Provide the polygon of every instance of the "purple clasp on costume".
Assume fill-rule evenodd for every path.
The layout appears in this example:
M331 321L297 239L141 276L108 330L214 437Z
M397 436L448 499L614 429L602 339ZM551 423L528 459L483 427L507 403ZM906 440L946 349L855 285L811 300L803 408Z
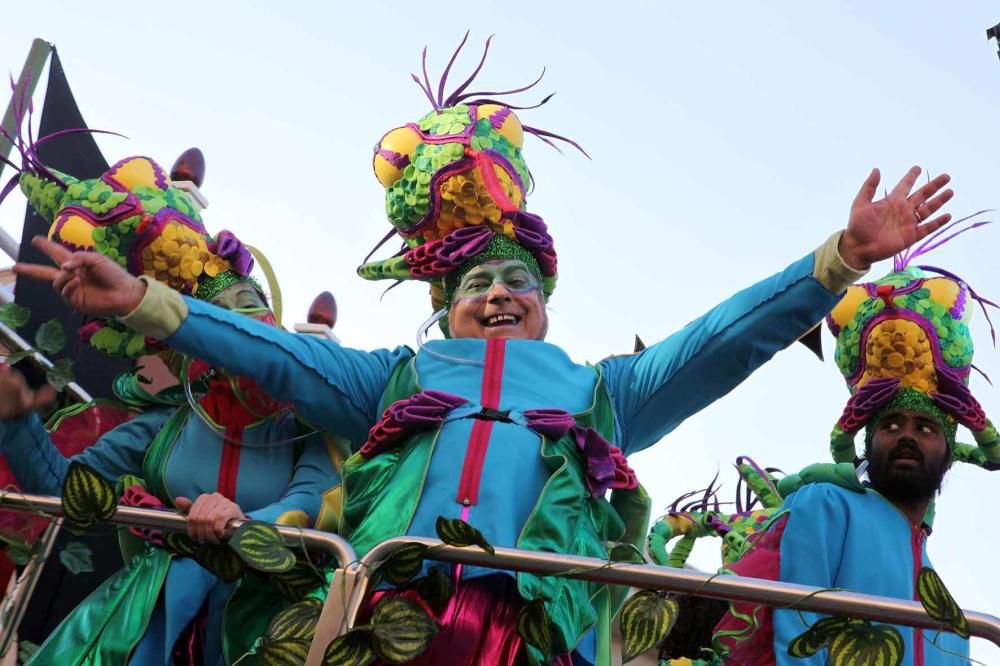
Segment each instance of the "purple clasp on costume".
M440 426L448 414L454 409L467 403L466 399L447 393L429 390L418 393L408 398L396 402L386 409L381 418L369 431L368 439L359 451L363 457L370 458L398 445L412 434Z
M635 489L638 485L637 476L618 447L611 444L595 430L578 426L573 416L564 410L554 409L525 410L528 428L554 441L570 433L582 453L587 467L586 478L588 490L593 497L602 497L608 489Z

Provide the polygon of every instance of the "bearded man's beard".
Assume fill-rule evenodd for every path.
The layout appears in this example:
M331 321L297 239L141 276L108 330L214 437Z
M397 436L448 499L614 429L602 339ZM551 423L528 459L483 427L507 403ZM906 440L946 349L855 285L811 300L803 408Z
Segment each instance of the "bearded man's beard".
M945 475L949 467L949 456L948 452L939 460L928 460L914 443L900 442L883 457L869 457L868 475L872 488L888 498L905 503L912 503L931 499L939 492ZM903 451L919 460L918 466L902 468L892 464Z

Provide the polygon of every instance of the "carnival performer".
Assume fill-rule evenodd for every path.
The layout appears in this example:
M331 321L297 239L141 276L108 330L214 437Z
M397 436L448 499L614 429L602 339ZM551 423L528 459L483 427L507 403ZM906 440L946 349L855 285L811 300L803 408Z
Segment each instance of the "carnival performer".
M278 399L293 401L305 419L362 444L343 466L343 530L360 556L385 539L402 535L435 536L438 518L466 520L493 545L606 558L608 541L641 544L648 526L649 500L624 457L653 445L689 416L730 391L770 357L810 330L872 262L891 256L946 223L947 215L928 221L952 195L944 174L911 192L921 169L913 167L884 200L872 201L881 177L873 170L851 207L847 228L777 274L739 292L680 331L636 355L606 359L595 366L575 363L558 345L546 342L546 305L556 282L556 254L545 222L524 207L531 178L521 152L525 132L551 141L554 134L523 125L511 108L489 98L498 94L464 93L473 77L445 96L447 70L435 92L426 76L423 87L434 108L426 117L385 134L376 149L375 172L386 189L386 211L404 248L394 257L360 267L363 278L429 281L435 313L421 332L438 320L446 336L411 349L364 351L288 334L129 274L107 258L90 252L73 253L42 238L35 241L59 266L17 265L19 274L51 281L72 308L120 319L127 326L240 375L251 376ZM457 585L445 610L433 612L440 631L417 663L506 664L555 658L558 663L610 663L610 622L623 600L623 591L599 583L465 567L452 572ZM549 654L522 639L515 622L526 602L540 602L551 637ZM401 594L418 596L411 585Z
M110 321L86 327L91 344L108 353L136 356L157 352L172 358L187 391L174 387L150 396L132 374L119 377L115 392L132 407L146 408L137 416L108 432L83 452L67 460L55 448L35 412L54 396L50 388L33 394L18 371L0 364L0 448L24 491L60 496L71 462L83 463L124 490L123 503L150 508L175 508L189 517L188 535L199 543L217 544L230 520L247 518L286 525L330 524L321 517L324 495L340 482L325 440L298 422L286 404L273 400L250 379L215 371L199 360L181 365L179 355ZM148 158L134 157L120 161L98 179L82 180L27 165L19 181L31 204L52 223L50 237L62 247L86 250L87 257L100 257L126 275L144 275L174 294L188 296L266 329L279 331L261 288L249 274L254 262L248 249L228 230L211 238L187 194L173 187L163 170ZM231 664L245 654L283 602L265 579L242 576L238 581L218 579L194 557L181 556L165 546L163 534L138 530L122 543L126 567L101 585L57 627L31 659L32 664Z
M848 471L803 486L790 494L752 547L729 570L741 575L922 601L959 634L868 623L860 620L829 620L820 625L817 614L736 604L716 629L716 645L728 664L826 664L828 651L837 663L853 663L864 650L867 658L915 666L968 664L968 625L933 569L925 549L933 517L932 502L954 460L969 462L988 469L1000 469L1000 437L967 387L974 351L968 324L977 295L965 282L945 270L909 264L922 250L910 255L897 258L894 272L880 280L851 287L827 320L837 339L836 360L853 394L833 432L831 449L838 467ZM869 481L863 485L855 474L854 437L865 429L864 457ZM969 428L977 444L955 442L958 424Z

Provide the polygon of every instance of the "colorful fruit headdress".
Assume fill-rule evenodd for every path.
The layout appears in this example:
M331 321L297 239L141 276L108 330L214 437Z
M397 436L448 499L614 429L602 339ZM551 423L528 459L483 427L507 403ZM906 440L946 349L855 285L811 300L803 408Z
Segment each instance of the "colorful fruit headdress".
M893 272L879 280L852 286L826 320L836 339L835 360L853 394L831 436L831 451L836 462L852 462L855 457L854 435L866 426L868 442L881 415L891 409L909 409L927 414L941 422L954 457L992 469L1000 467L1000 437L967 386L973 365L973 343L969 328L974 302L978 302L989 322L986 306L997 306L979 295L963 280L949 271L931 266L909 264L912 260L959 234L987 223L975 222L957 231L949 228L947 237L932 237L912 253L895 259ZM955 443L955 434L959 423L971 430L979 447Z
M74 250L96 251L114 260L134 275L151 277L185 294L209 301L235 282L246 280L261 289L249 276L254 264L252 253L231 232L223 231L214 238L205 229L198 210L187 193L173 186L166 172L153 160L143 157L132 157L121 160L98 178L81 180L47 167L38 159L37 148L44 143L67 134L101 131L85 129L61 131L34 141L30 135L32 106L22 95L14 102L16 135L0 130L21 154L21 166L6 162L18 172L0 191L0 202L19 184L32 207L50 223L48 238ZM99 350L112 355L135 357L154 351L158 346L112 321L93 321L81 329L81 335ZM19 133L26 120L29 133L27 140Z
M113 259L133 275L150 277L184 294L208 301L236 282L247 281L261 289L249 276L254 264L253 256L234 234L224 230L213 238L205 229L197 209L185 192L172 186L167 175L157 163L146 157L130 157L118 162L98 178L82 180L51 172L58 180L29 173L20 175L21 188L33 207L50 222L49 238L71 249L95 251ZM112 321L89 324L82 332L92 345L109 354L136 357L156 348Z
M426 72L426 48L423 54L423 81L413 74L434 109L417 122L404 125L385 134L375 147L374 168L376 177L386 189L386 213L393 227L376 249L397 234L404 241L401 250L392 258L365 263L357 271L365 279L423 280L430 283L433 307L437 311L450 304L451 294L466 271L487 260L499 258L521 259L536 275L546 298L553 292L557 277L557 261L552 239L542 218L526 211L526 196L531 186L531 175L521 153L525 131L554 146L553 140L562 140L583 151L576 143L546 131L523 125L513 110L540 106L552 98L551 94L533 107L515 107L495 99L532 89L543 77L524 87L500 92L466 92L485 62L490 43L488 38L481 60L471 75L450 94L444 95L449 72L468 37L468 32L446 67L435 91Z

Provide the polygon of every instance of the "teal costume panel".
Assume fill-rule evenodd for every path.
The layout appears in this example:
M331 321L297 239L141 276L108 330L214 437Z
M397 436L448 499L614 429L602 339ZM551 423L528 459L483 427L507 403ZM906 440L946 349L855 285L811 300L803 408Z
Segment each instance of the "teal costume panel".
M843 588L868 594L912 600L916 598L914 587L917 572L923 566L931 567L926 550L926 531L915 527L894 505L875 491L854 492L826 482L805 486L791 495L782 506L790 513L780 545L780 580L814 586ZM943 632L935 638L935 632L897 626L905 642L904 666L955 666L968 663L969 642L951 633ZM792 658L787 655L788 644L808 628L796 611L778 610L774 614L774 650L778 664L820 666L826 663L826 649L810 658ZM821 617L812 613L802 613L809 626Z
M103 584L56 629L34 657L36 663L122 664L130 653L132 664L170 664L173 644L204 605L207 609L205 663L224 664L221 629L224 609L234 585L220 581L189 558L171 559L167 553L147 544L122 570ZM267 445L294 437L297 431L293 416L287 414L244 429L236 471L235 500L251 518L273 522L285 512L302 511L313 521L321 510L322 494L340 482L322 438L312 435L296 444ZM162 477L168 496L159 498L169 506L179 495L192 499L217 490L223 458L222 432L189 413L167 452ZM22 488L28 492L59 495L69 463L53 445L36 414L20 419L0 422L0 447ZM125 474L142 476L147 449L176 409L162 408L143 413L114 429L73 459L91 466L111 481ZM226 655L230 661L241 655Z

